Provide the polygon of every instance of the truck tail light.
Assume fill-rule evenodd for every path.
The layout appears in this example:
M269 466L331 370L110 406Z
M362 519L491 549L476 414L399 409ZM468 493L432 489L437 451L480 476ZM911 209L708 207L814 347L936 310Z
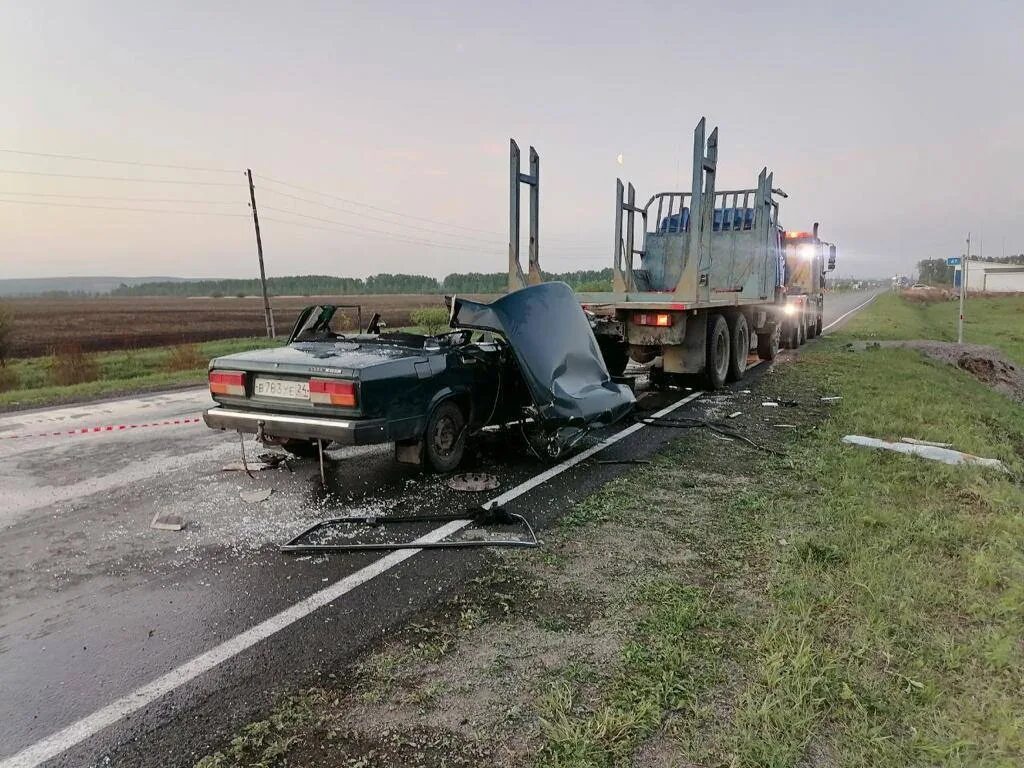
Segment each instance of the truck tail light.
M313 378L309 382L310 401L313 403L345 406L356 407L356 386L354 381L321 379Z
M669 313L636 313L633 317L635 325L661 327L671 327L673 323L673 316Z
M209 385L211 394L216 394L238 396L246 396L246 376L244 372L236 371L224 371L214 370L209 372Z

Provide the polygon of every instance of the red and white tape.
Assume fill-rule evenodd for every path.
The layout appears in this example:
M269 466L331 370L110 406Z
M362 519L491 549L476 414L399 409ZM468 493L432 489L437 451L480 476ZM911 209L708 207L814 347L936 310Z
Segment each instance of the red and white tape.
M117 432L144 428L198 423L202 421L201 417L185 418L138 424L130 424L110 425L79 428L71 430L67 430L16 435L4 435L1 439L19 439L43 437L72 436L88 434Z

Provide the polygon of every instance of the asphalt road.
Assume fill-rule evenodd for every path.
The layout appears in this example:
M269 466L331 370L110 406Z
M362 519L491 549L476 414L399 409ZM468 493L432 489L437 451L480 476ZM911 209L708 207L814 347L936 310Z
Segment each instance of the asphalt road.
M221 738L260 711L276 691L315 679L451 592L484 564L482 551L434 551L297 557L280 554L275 546L321 517L357 512L384 514L457 512L513 488L507 509L527 514L540 531L572 504L629 467L583 460L543 482L530 481L546 468L500 440L485 441L475 461L479 468L498 475L502 488L492 494L466 494L448 490L445 479L393 463L389 445L331 452L326 490L313 461L247 474L222 468L241 459L238 438L195 422L209 400L204 388L0 416L0 747L0 766L65 765L189 766ZM601 459L650 455L679 432L639 428L625 435L619 425L589 440L590 447L611 436L618 441L600 451ZM871 293L831 295L826 306L826 326L866 301ZM649 413L673 404L687 393L678 391L646 395L639 405ZM152 530L150 522L156 513L179 515L187 525L179 532ZM265 502L244 502L241 491L273 490ZM437 525L409 529L408 538L429 534ZM251 461L263 449L246 442ZM473 535L470 527L454 535Z

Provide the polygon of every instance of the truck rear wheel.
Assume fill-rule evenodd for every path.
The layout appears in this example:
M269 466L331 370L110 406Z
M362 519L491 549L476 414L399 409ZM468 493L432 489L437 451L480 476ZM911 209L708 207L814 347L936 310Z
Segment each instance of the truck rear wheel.
M801 317L796 327L797 335L796 346L799 347L806 343L807 339L806 318Z
M820 310L817 314L814 329L814 337L817 337L821 335L823 330L823 316Z
M757 348L759 358L764 361L771 361L775 359L779 352L781 339L781 324L774 324L771 329L757 333Z
M730 345L729 366L727 376L727 381L733 382L741 380L745 374L750 346L750 330L745 316L741 313L736 313L730 317L728 322L730 334Z
M721 314L714 314L709 317L706 348L705 373L708 388L714 390L722 388L726 381L730 366L730 351L731 347L729 329L726 319Z
M782 346L787 349L793 349L797 348L799 339L798 324L796 320L790 320L785 323L783 327L782 342Z
M597 339L600 352L610 375L613 376L621 376L624 372L629 362L629 349L624 341L612 339L606 339L603 337L598 337Z

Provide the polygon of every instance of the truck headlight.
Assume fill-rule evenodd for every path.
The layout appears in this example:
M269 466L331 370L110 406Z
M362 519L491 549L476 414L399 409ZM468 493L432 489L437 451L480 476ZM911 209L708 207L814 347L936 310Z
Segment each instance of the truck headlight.
M796 314L797 310L796 305L792 304L787 304L784 309L784 314L791 316Z
M810 244L805 244L800 246L798 251L801 258L808 260L814 259L815 253L815 247Z

